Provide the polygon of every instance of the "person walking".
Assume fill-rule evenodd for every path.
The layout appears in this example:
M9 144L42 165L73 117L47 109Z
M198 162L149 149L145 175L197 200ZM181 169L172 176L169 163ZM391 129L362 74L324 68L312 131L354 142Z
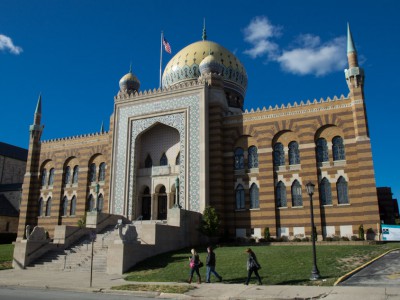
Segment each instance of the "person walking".
M201 262L198 254L195 249L191 249L191 253L192 255L193 256L189 257L190 272L190 276L188 281L189 285L192 281L194 272L196 272L196 273L198 277L198 284L201 284L201 277L199 272L199 268L200 268L202 263Z
M261 267L257 260L255 253L250 249L252 248L248 248L246 251L247 254L248 252L247 267L248 275L246 280L245 285L249 285L248 284L251 278L253 271L258 280L258 284L261 285L262 285L261 279L259 275L258 271Z
M215 271L216 261L216 257L211 246L210 245L207 249L208 254L206 260L206 283L210 283L210 277L212 272L219 280L220 283L222 281L222 277Z

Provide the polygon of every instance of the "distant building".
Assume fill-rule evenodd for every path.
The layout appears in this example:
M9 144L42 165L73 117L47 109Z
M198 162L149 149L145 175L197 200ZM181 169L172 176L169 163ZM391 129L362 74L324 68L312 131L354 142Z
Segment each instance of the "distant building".
M310 181L315 184L314 201L315 224L319 239L334 236L357 236L360 224L377 231L380 222L364 92L364 71L358 64L357 53L348 27L347 57L349 65L344 74L350 93L345 96L273 106L243 111L248 78L245 68L234 54L219 44L207 40L204 30L203 40L190 44L178 52L165 67L163 75L163 88L140 92L140 80L130 71L120 79L118 93L109 105L113 106L108 133L103 131L93 134L42 141L41 107L43 99L39 98L30 131L29 152L15 254L22 265L27 261L29 247L23 241L34 227L34 233L27 241L33 243L45 240L55 244L78 236L77 223L84 223L99 231L117 217L127 229L137 232L136 244L130 244L120 231L121 240L109 249L109 273L118 258L122 271L127 268L127 259L139 255L151 255L149 240L154 241L154 251L166 251L172 247L188 246L198 234L195 216L199 217L207 206L214 206L221 219L220 234L230 238L253 236L261 238L267 227L272 236L292 238L310 236L312 232L310 222L310 202L305 185ZM133 246L136 255L129 255L125 247ZM139 219L141 225L132 224ZM188 227L181 226L186 220Z
M396 224L395 220L399 218L399 209L397 199L393 199L393 194L390 187L377 187L378 203L379 207L380 219L382 223L387 224Z
M22 193L22 185L24 178L28 153L28 150L8 144L0 142L0 233L5 232L10 232L17 233L19 211Z

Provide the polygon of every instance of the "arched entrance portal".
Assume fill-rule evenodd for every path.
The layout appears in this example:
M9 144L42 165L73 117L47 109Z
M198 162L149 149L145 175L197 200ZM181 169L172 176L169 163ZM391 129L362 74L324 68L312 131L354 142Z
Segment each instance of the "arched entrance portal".
M167 219L167 197L166 190L164 186L162 186L159 191L158 196L158 210L157 219L159 220L163 220Z

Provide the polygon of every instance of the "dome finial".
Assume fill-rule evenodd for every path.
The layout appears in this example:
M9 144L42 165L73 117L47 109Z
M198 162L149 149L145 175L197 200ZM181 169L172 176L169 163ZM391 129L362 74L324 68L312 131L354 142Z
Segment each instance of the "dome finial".
M203 42L205 40L207 40L206 28L205 19L204 17L203 26L203 31L202 38Z
M132 62L131 60L130 65L129 73L132 73Z

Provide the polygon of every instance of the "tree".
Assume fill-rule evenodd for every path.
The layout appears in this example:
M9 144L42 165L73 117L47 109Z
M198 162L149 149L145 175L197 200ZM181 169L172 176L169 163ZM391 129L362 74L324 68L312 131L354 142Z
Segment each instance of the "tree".
M209 237L212 237L217 235L220 223L220 221L217 213L216 212L215 208L208 206L204 210L203 214L199 229L200 232L205 235Z

